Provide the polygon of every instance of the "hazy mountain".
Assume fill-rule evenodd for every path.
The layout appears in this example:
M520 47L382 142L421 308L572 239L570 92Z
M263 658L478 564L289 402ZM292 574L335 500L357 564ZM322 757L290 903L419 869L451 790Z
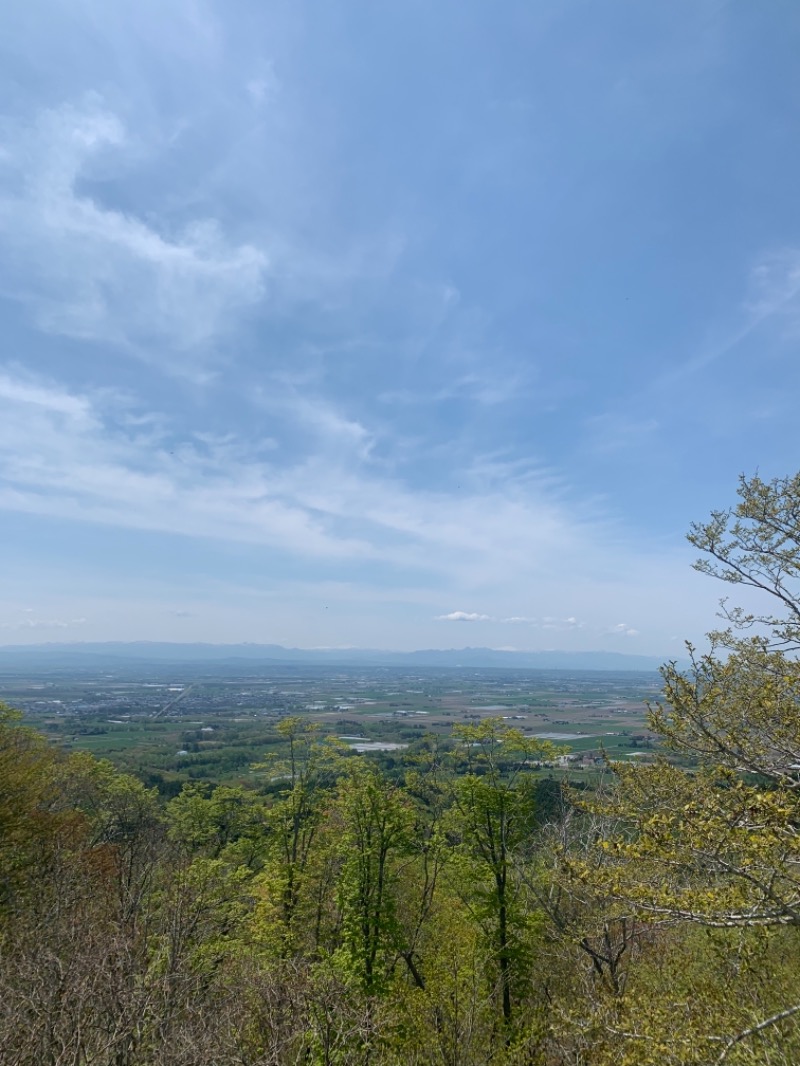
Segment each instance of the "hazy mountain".
M432 649L404 652L349 648L298 649L269 644L224 644L137 642L109 642L105 643L57 643L0 647L0 669L17 671L24 668L95 667L111 667L115 665L182 664L256 665L303 664L317 665L334 664L404 666L460 667L565 670L651 671L658 668L662 661L658 657L601 651L574 652L564 651L520 652L486 648Z

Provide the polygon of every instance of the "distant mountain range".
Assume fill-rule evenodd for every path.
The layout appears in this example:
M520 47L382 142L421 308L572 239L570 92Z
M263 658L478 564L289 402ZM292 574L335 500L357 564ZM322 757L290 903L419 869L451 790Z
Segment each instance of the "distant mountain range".
M232 668L238 665L242 667L292 665L336 665L407 667L540 669L571 671L654 671L664 662L658 657L601 651L572 652L568 651L519 652L485 648L433 649L405 652L350 648L297 649L270 644L231 644L140 642L108 642L104 643L54 643L0 647L0 670L5 672L29 669L88 668L109 668L138 665L200 665Z

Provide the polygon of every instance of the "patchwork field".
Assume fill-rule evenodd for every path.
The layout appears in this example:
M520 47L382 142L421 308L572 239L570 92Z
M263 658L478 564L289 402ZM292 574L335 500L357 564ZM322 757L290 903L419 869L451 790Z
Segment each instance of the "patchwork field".
M0 699L24 711L26 719L67 750L86 750L136 772L168 794L179 790L184 780L253 780L254 766L282 745L275 727L284 716L301 715L318 724L322 735L336 736L355 753L380 760L389 771L433 735L446 743L454 724L500 717L527 735L549 740L564 754L558 768L580 776L591 775L604 758L652 758L653 740L645 725L646 702L657 699L661 684L658 674L490 670L429 670L272 667L251 675L235 677L196 676L187 669L161 667L142 676L52 674L43 679L9 675L0 678Z

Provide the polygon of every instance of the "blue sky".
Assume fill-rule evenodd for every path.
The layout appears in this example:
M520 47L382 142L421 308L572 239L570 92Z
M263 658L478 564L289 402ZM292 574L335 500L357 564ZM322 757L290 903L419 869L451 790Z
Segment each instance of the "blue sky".
M6 4L0 19L0 493L3 568L0 643L112 639L263 641L301 646L599 648L670 656L713 625L719 587L691 571L688 523L734 501L739 472L784 475L799 466L800 324L800 8L790 3L739 4L708 0L501 0L218 0L33 2Z

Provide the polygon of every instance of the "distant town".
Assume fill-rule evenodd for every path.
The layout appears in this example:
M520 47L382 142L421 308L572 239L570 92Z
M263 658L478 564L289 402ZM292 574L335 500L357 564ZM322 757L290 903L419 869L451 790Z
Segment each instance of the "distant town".
M432 741L446 743L455 724L498 717L528 736L553 742L560 754L543 769L559 766L590 773L609 758L651 758L654 741L645 724L646 703L657 699L661 684L657 673L525 670L250 664L246 672L234 673L232 666L158 662L144 665L131 662L116 670L51 668L48 672L5 669L0 676L0 698L21 710L27 719L64 750L87 750L141 776L167 794L175 793L186 780L249 780L266 754L281 744L275 725L283 718L299 715L317 724L321 736L329 736L354 753L370 756L390 770L400 756Z

